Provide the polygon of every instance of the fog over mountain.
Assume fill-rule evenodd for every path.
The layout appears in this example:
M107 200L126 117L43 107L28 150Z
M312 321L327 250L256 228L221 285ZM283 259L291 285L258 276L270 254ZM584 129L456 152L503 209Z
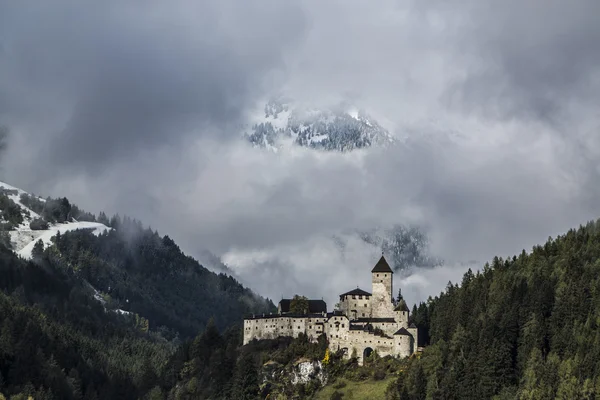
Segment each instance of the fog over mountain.
M381 253L382 242L364 241L360 233L415 227L427 237L422 257L445 260L443 266L410 270L400 280L410 303L440 291L450 279L456 281L469 266L479 267L494 255L508 256L599 215L600 97L600 3L592 1L504 2L485 3L471 0L433 1L380 1L284 2L267 0L259 4L237 1L148 1L142 9L131 1L110 1L94 4L60 0L30 7L27 2L0 1L0 123L10 130L0 162L0 179L36 194L67 197L88 210L132 215L173 238L188 253L201 258L206 250L219 257L244 282L272 299L299 293L324 297L331 303L339 292L370 284L368 272ZM363 111L393 139L384 145L361 145L330 151L300 144L285 146L276 152L254 146L243 138L244 127L255 123L247 117L280 93L294 100L294 107L328 112L343 103Z

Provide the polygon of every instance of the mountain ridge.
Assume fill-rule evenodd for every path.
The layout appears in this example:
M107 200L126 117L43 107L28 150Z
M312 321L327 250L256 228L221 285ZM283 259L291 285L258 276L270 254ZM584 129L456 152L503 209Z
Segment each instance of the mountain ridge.
M383 146L393 143L395 138L365 112L351 106L338 106L321 109L296 107L291 101L272 99L265 104L262 115L255 114L249 118L249 126L243 131L243 137L255 146L276 151L282 146L281 142L286 140L296 145L317 150L346 152L369 147L376 145Z

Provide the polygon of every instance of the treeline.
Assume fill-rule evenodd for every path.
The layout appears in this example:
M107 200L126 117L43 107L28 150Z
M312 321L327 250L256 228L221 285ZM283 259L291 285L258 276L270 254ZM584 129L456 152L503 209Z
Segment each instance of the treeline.
M134 327L124 318L112 313L107 313L99 303L93 299L79 281L65 272L17 259L13 253L0 245L0 393L13 399L27 399L29 395L36 399L99 399L136 398L150 391L156 383L154 378L173 352L174 346L158 336L142 332Z
M600 222L592 222L555 239L549 239L545 245L535 247L528 255L524 250L520 255L505 260L496 257L479 272L467 271L460 285L449 284L445 292L413 310L414 321L425 335L419 339L428 346L420 360L412 362L408 371L402 375L388 393L390 399L591 399L600 396L600 236Z
M19 202L32 211L40 216L38 218L34 218L29 227L34 230L47 229L49 223L61 223L77 221L97 221L96 216L79 208L75 205L70 203L67 198L62 198L54 199L49 197L44 200L37 197L22 192L19 196ZM0 230L6 231L14 229L24 222L25 216L31 217L29 211L23 208L12 199L9 195L18 195L19 191L0 188ZM104 213L100 213L98 221L108 224L109 220Z
M161 330L166 337L192 337L205 328L209 319L214 316L216 325L222 330L234 324L241 326L244 315L274 311L276 306L270 301L255 294L228 275L215 273L203 267L194 259L184 254L169 236L160 237L157 232L143 227L139 221L126 217L122 219L116 215L111 222L114 229L97 235L88 230L78 230L59 234L53 239L54 245L44 250L40 255L36 245L33 256L38 262L56 269L70 270L102 294L110 309L120 309L138 314L148 320L150 330Z
M94 214L82 210L74 204L71 204L67 198L60 198L54 199L49 197L44 200L34 196L24 193L20 195L19 201L25 206L40 216L42 220L48 223L57 223L72 222L73 220L82 221L90 221L95 222L96 218Z
M17 257L4 241L0 241L0 398L25 399L150 399L185 398L194 384L189 382L193 376L205 387L202 377L204 365L234 365L223 378L233 382L241 338L241 325L244 314L274 311L273 303L254 294L230 276L213 273L182 253L178 246L167 236L162 237L131 218L115 216L108 222L114 229L97 236L86 230L73 231L55 236L53 245L45 248L41 242L33 251L34 261L26 261ZM193 369L193 375L186 374L185 363L192 360L201 367ZM204 337L219 337L217 345L208 339L191 340L205 329ZM223 343L223 359L211 352L219 347ZM205 353L202 343L210 342L212 351ZM222 337L216 329L222 330L234 326ZM210 387L221 392L221 385L210 383ZM175 396L179 392L184 382L186 390ZM207 327L208 321L214 316L214 322ZM231 382L226 393L232 393Z

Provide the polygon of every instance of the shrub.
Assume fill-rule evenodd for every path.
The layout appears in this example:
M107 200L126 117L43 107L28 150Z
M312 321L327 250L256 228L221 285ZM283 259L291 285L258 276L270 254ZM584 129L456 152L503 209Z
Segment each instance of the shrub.
M385 379L386 375L385 369L379 368L375 370L373 374L373 378L375 381L379 381Z
M340 381L334 384L333 387L335 389L341 389L347 386L347 384L344 380L340 380Z
M330 398L330 400L342 400L344 395L340 392L336 390L336 391L333 392Z
M35 230L46 230L49 228L49 224L44 220L40 218L34 218L30 223L30 229Z

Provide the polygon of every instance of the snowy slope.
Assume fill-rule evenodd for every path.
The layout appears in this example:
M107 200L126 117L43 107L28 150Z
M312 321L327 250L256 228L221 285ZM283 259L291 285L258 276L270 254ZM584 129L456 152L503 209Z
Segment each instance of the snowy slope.
M55 236L58 232L62 233L73 230L82 229L93 229L95 234L101 233L111 228L100 223L94 222L79 222L75 221L62 224L51 224L48 230L31 230L29 226L32 220L41 217L37 213L23 205L20 200L21 194L27 194L27 192L3 182L0 182L0 190L9 191L7 196L17 204L21 208L23 217L23 222L13 230L9 232L11 237L11 241L14 251L21 256L27 259L31 259L31 253L36 241L42 240L45 246L51 245L51 238ZM39 198L42 202L46 200Z
M41 234L27 244L21 249L16 252L24 258L29 259L31 258L31 253L36 242L42 240L45 247L50 246L52 243L51 238L55 236L59 232L62 234L69 231L80 229L93 229L93 233L97 235L109 229L111 229L101 223L93 222L71 222L73 223L57 224L49 228L51 229L40 231L32 231L35 232L41 232Z

